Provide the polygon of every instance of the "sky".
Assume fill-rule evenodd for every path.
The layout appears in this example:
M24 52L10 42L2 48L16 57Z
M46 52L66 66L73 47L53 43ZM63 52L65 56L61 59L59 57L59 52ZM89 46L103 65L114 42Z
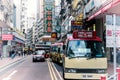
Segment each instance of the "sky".
M31 16L35 16L35 13L37 9L36 7L38 6L35 4L37 4L37 0L28 0L28 15L27 13L28 17ZM55 0L55 4L56 6L60 5L60 0ZM20 0L14 0L14 2L17 6L18 5L20 4ZM59 8L56 9L59 10Z
M36 10L36 5L37 1L36 3L37 0L28 0L28 14L26 15L30 16L34 14ZM20 7L20 1L22 0L14 0L15 5L19 5Z
M38 0L28 0L28 16L32 16L30 15L34 16L36 11L36 9L37 5L36 7L37 2L36 1Z

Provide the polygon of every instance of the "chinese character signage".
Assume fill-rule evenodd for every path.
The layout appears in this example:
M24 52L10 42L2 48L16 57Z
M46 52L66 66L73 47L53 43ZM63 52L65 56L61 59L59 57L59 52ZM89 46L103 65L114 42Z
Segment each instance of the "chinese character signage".
M45 25L46 23L45 28L46 32L52 32L52 13L53 15L52 11L53 13L54 0L45 0L45 9L44 7L45 11Z
M106 25L106 46L109 47L114 47L114 29L113 25ZM116 40L116 47L120 47L120 26L115 26L117 27L115 32Z
M115 47L120 47L120 21L119 23L120 19L120 16L116 16L116 24L115 28L116 26L116 31L115 31L114 30L113 19L112 15L106 15L106 47L112 47L117 46ZM114 41L116 40L116 45L114 45ZM115 33L114 35L114 31ZM114 36L115 36L115 37L114 38Z
M2 34L2 40L13 40L13 35L9 34Z
M47 11L46 14L46 25L47 23L46 28L47 32L51 32L52 30L52 11Z

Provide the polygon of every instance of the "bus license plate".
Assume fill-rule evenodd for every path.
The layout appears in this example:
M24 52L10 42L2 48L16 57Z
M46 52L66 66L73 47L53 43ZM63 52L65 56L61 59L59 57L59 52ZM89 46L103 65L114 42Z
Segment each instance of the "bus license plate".
M94 76L92 75L84 75L81 77L86 78L92 78Z

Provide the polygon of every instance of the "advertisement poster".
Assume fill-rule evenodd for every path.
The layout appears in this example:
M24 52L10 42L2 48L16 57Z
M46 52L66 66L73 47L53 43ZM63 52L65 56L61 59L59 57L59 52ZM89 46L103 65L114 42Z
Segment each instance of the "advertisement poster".
M117 46L115 47L120 47L120 26L116 26L115 37L114 36L114 29L113 25L107 25L106 28L106 47L112 47ZM116 42L116 45L114 45L114 42Z
M106 47L112 47L117 46L115 47L120 47L120 16L116 16L116 23L115 21L116 25L114 27L113 22L113 16L111 15L106 15ZM115 31L114 32L114 30L115 30Z

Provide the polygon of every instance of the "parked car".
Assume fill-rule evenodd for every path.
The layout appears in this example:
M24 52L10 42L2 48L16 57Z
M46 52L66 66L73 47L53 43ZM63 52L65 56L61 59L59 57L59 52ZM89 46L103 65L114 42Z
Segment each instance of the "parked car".
M38 61L45 61L45 55L44 57L45 51L43 50L38 50L34 52L33 57L33 62Z

